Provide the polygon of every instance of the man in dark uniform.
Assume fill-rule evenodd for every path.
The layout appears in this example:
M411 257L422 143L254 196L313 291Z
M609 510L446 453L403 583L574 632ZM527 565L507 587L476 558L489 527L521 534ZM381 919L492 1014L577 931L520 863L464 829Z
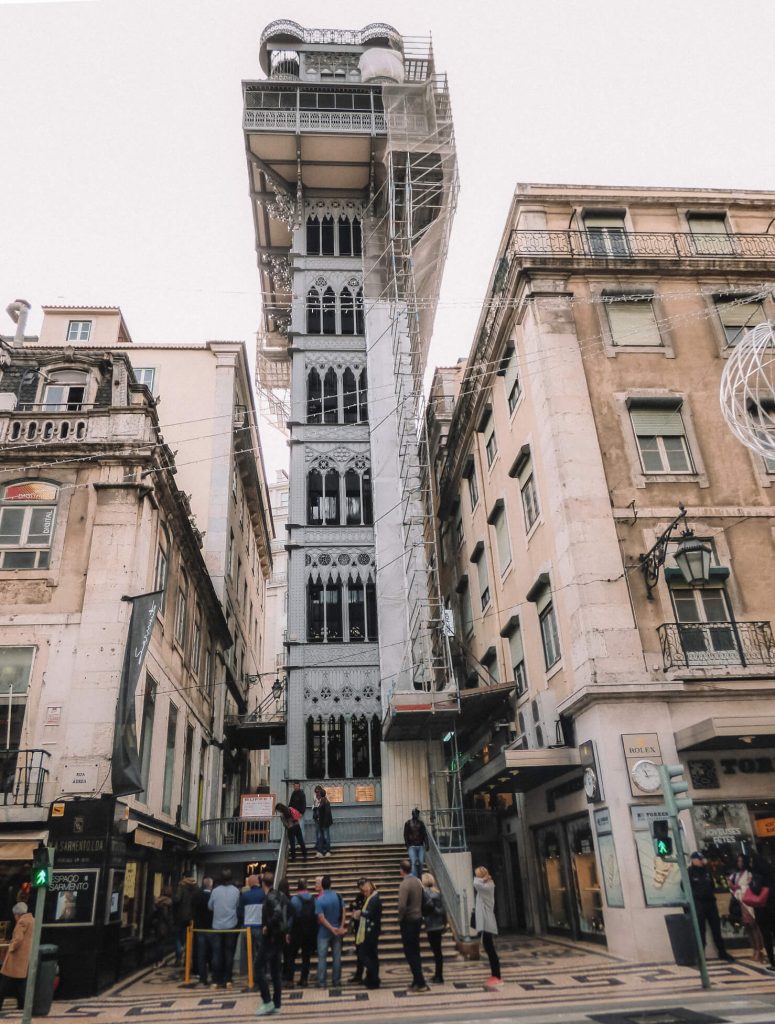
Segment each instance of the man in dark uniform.
M298 811L303 818L307 808L307 803L306 796L299 782L293 782L293 789L288 802L288 806Z
M701 938L704 947L706 934L706 923L709 925L719 958L726 961L734 960L727 951L721 933L720 920L716 901L714 881L711 872L703 855L696 851L691 854L688 872L697 913Z

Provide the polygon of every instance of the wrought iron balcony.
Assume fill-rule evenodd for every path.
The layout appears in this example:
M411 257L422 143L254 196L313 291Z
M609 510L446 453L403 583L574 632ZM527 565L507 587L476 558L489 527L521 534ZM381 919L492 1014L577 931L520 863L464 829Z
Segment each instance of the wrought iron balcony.
M286 740L287 710L284 688L278 700L271 693L251 712L242 715L226 716L224 720L224 732L228 741L235 746L249 750L269 749L271 740L282 745Z
M0 806L42 807L44 786L49 773L47 766L51 753L43 749L10 749L0 751Z
M775 260L775 235L763 234L732 234L677 232L631 232L614 228L587 231L571 230L530 230L516 229L512 232L509 245L509 256L534 256L611 259L730 259Z
M766 621L754 622L721 621L708 623L663 623L657 630L660 639L664 669L706 667L733 665L744 667L751 665L775 665L775 643L770 623Z

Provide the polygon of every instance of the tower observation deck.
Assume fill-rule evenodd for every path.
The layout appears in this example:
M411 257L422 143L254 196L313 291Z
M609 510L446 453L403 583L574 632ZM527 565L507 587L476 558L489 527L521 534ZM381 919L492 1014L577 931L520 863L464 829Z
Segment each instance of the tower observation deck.
M430 39L403 37L391 26L377 22L358 30L309 29L283 19L267 26L261 36L260 59L265 79L243 82L245 140L262 297L262 321L258 332L257 388L290 435L290 490L288 528L288 747L273 760L284 779L321 780L341 798L343 815L367 812L358 801L373 804L374 829L393 839L412 806L430 807L429 780L442 755L439 740L457 716L459 703L443 629L432 532L423 530L432 483L424 434L423 378L458 187L456 153L447 78L436 70Z

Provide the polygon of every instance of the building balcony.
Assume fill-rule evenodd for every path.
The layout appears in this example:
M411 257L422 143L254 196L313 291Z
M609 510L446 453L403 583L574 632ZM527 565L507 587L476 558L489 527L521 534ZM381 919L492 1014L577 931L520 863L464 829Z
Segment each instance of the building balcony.
M672 232L632 232L616 229L605 229L598 231L558 230L532 230L516 229L512 232L509 244L509 256L516 257L586 258L597 260L636 260L640 259L697 260L775 260L775 235L763 234L735 234Z
M285 699L285 690L278 701L270 693L259 706L249 713L224 717L224 736L230 744L240 749L255 750L269 749L272 743L281 744L286 742L287 717Z
M775 666L775 643L770 622L765 621L743 622L723 621L708 623L664 623L656 629L660 639L664 670L688 668L705 668L717 666L739 666L744 668L758 665Z
M31 443L51 445L135 441L141 442L148 439L149 426L146 420L147 408L115 409L110 407L82 405L70 410L52 409L44 403L0 411L0 444L23 447Z
M386 135L388 130L405 132L415 135L428 135L429 129L428 119L424 114L387 113L366 111L279 109L248 109L244 111L243 127L245 131L273 131L298 134L302 132L379 135Z
M0 751L0 807L43 808L43 792L49 772L48 767L50 752L43 749L11 749Z

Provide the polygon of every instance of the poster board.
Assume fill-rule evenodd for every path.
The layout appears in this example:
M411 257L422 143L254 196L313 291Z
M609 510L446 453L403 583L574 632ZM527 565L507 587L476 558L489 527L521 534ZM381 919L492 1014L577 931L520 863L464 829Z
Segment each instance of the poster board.
M108 879L107 895L105 913L105 924L121 923L122 919L124 896L125 871L121 869L110 869Z
M46 895L43 923L48 927L93 925L94 920L100 871L96 869L75 868L53 869L51 882Z
M273 817L275 810L275 796L272 794L246 794L241 796L240 801L240 818L250 818L267 820Z

